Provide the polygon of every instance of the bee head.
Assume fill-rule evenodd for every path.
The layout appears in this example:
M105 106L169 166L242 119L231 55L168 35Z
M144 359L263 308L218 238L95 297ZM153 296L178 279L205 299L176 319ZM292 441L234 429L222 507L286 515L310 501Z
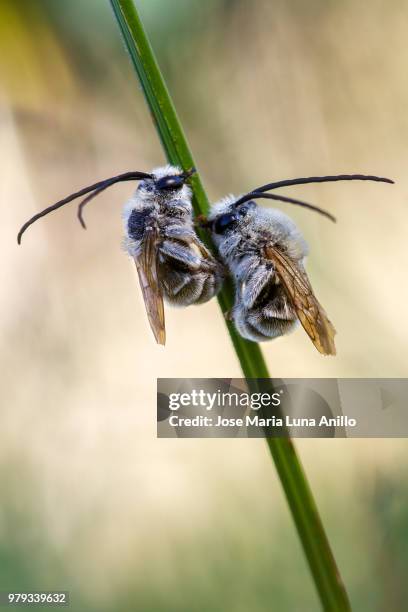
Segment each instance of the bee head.
M194 168L187 171L184 171L177 167L171 166L167 166L155 169L152 173L152 178L144 181L140 185L140 190L160 195L170 195L176 193L182 189L191 175L195 172Z
M157 190L162 191L174 191L180 189L184 185L186 178L182 175L168 175L170 176L165 176L155 181L155 186Z
M255 201L247 201L237 206L235 204L235 198L228 197L219 204L214 205L213 210L209 217L209 227L214 234L220 235L224 235L228 232L234 229L239 225L246 222L246 218L249 212L257 207Z

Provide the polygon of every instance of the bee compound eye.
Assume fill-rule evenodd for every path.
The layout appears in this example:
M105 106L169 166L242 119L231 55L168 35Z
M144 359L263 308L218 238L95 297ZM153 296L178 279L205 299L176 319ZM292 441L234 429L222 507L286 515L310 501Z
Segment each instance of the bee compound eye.
M175 175L176 176L169 176L163 177L156 181L156 188L160 190L168 190L177 189L183 186L185 179L183 176L179 176Z
M224 234L227 230L232 228L235 224L237 220L236 215L232 213L228 213L221 215L215 220L214 225L214 232L218 234Z
M248 201L240 206L238 210L238 214L242 217L246 216L249 211L250 210L255 208L256 207L256 203L253 201Z

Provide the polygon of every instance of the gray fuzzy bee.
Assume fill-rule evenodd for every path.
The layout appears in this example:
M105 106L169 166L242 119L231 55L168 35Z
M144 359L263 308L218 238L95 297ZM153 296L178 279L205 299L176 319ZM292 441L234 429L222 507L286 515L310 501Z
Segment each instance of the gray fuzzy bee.
M235 283L235 301L231 316L238 331L244 338L254 341L263 341L283 335L293 330L299 321L320 353L333 356L336 352L334 341L335 329L315 296L304 268L308 247L301 233L290 218L279 210L259 208L254 200L260 198L272 199L303 206L316 211L335 221L334 217L321 209L302 201L264 192L280 187L307 183L346 180L368 180L392 183L391 179L362 175L340 175L336 176L301 178L270 183L238 198L229 195L213 206L206 225L210 230L221 257L230 270Z
M223 277L221 265L216 261L197 236L193 226L191 198L191 189L185 184L190 173L184 173L176 167L168 166L152 170L152 178L143 180L134 194L125 206L123 216L125 233L124 248L135 261L151 325L158 342L164 344L164 317L161 296L172 305L185 306L203 303L211 299L220 289Z
M123 215L125 236L124 241L124 248L135 261L149 322L157 342L165 345L165 320L163 298L171 304L181 306L204 303L213 297L219 290L222 283L222 267L209 252L194 231L191 200L192 196L191 190L186 183L195 170L184 172L176 167L167 166L155 169L151 173L129 172L105 180L85 188L67 197L37 214L23 225L18 235L18 244L26 229L38 219L79 197L89 194L80 202L78 209L78 218L84 228L83 207L97 195L117 182L139 180L140 184L124 208Z

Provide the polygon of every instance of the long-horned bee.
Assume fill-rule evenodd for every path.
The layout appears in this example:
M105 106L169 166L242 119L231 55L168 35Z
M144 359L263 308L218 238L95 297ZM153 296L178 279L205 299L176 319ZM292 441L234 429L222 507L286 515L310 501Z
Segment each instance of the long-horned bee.
M314 177L285 180L261 186L240 197L228 196L212 206L207 224L222 259L229 268L235 281L235 301L231 316L238 331L244 338L254 341L263 341L283 335L293 330L299 321L319 352L325 355L332 355L336 353L334 338L336 331L314 293L304 267L308 247L301 233L291 219L280 210L260 208L254 200L264 198L300 205L316 211L335 221L331 214L303 201L265 192L290 185L343 180L367 180L393 183L391 179L362 175L338 175L336 176Z
M96 183L70 195L35 215L23 225L18 234L18 241L20 245L22 235L30 225L40 218L74 200L82 196L86 196L79 204L78 217L84 228L83 208L90 200L115 183L123 181L140 181L136 191L124 207L123 216L125 236L124 241L124 248L135 261L148 318L157 343L165 345L165 319L163 299L173 305L184 306L206 302L218 292L221 286L223 277L223 269L220 263L216 261L198 237L194 229L192 214L192 193L187 181L196 170L184 172L179 168L168 165L154 169L151 173L129 172Z

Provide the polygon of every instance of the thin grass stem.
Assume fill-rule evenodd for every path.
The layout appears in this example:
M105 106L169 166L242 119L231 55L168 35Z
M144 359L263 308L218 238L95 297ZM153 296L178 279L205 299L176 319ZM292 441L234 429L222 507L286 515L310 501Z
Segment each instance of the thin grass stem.
M351 610L349 600L326 535L309 485L292 440L288 438L268 438L267 442L270 453L273 459L313 577L323 609L332 612L346 612ZM133 0L110 0L113 10L138 77L169 163L180 166L185 170L196 166L182 127L150 43ZM269 379L270 375L261 351L256 343L246 341L237 334L231 322L225 320L240 365L251 389L257 389L257 379ZM196 215L207 215L209 203L198 172L191 179L194 196L193 205ZM233 303L233 293L232 288L227 282L218 299L222 312L229 311ZM208 244L208 237L203 237Z

